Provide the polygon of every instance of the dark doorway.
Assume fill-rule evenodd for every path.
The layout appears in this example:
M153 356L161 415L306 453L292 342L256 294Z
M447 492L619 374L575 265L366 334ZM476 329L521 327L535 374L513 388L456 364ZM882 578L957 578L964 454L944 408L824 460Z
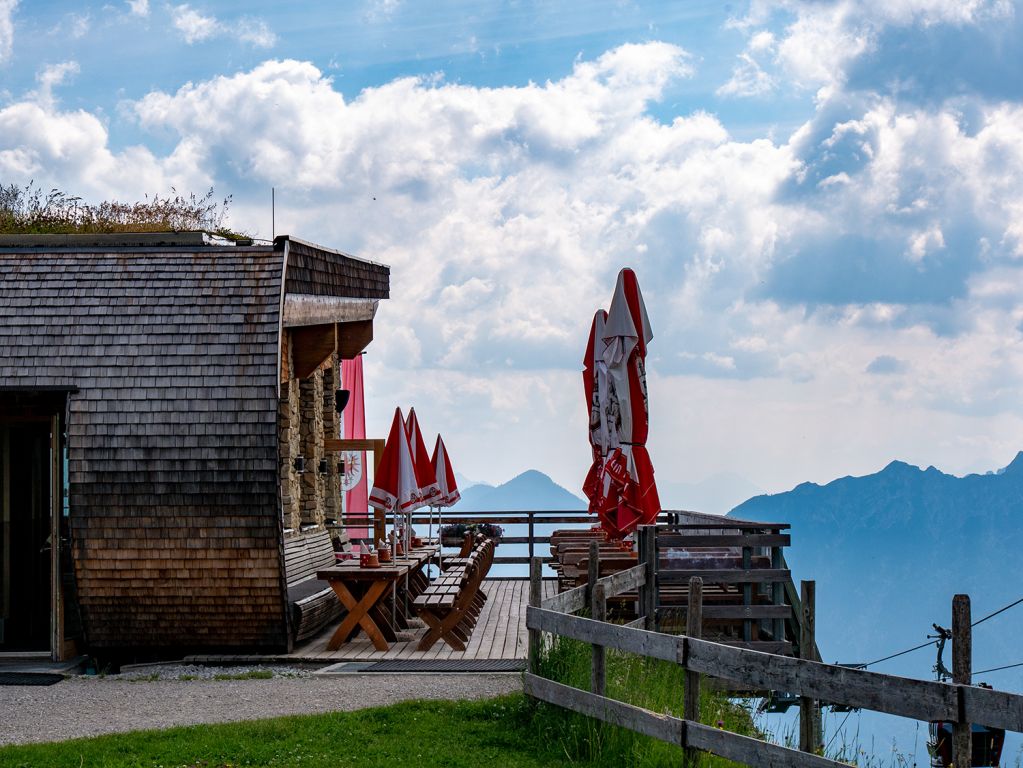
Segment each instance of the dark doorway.
M0 571L3 577L2 613L3 627L0 649L7 651L50 651L51 607L51 567L50 544L51 518L50 487L50 427L48 423L24 423L0 426L0 443L2 447L2 476L0 492L4 508Z
M66 405L67 392L0 392L0 653L19 652L45 653L59 659L63 652L63 616L59 543L65 524L63 512L63 415Z

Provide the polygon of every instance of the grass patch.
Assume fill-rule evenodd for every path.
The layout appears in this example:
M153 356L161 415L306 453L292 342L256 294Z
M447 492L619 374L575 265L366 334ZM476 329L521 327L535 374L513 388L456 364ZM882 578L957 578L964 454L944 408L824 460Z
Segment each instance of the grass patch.
M217 681L236 680L261 680L272 679L274 675L271 670L251 670L241 673L219 673L214 675L212 679Z
M130 203L107 201L96 204L87 203L78 197L53 188L47 194L30 182L26 187L0 184L0 234L79 234L190 231L204 231L232 239L245 239L245 235L231 231L225 224L231 200L230 195L221 201L215 201L212 188L203 196L178 194L172 187L172 195L148 197L144 200Z
M265 721L192 727L114 735L58 743L0 748L0 768L253 768L283 768L289 765L309 768L376 768L380 766L471 768L490 765L511 768L545 768L564 765L564 755L552 750L537 750L532 705L520 694L479 702L414 702L344 713L278 718Z
M676 768L682 761L682 748L616 726L605 724L551 705L541 703L536 705L535 727L539 743L553 745L566 761L603 766L628 766L638 768ZM656 712L682 716L685 671L678 664L608 650L606 657L606 696ZM590 690L591 645L556 636L542 653L538 668L540 675L574 687ZM747 736L762 738L748 709L718 693L702 690L700 711L702 723ZM701 768L731 768L739 764L706 754L701 759Z

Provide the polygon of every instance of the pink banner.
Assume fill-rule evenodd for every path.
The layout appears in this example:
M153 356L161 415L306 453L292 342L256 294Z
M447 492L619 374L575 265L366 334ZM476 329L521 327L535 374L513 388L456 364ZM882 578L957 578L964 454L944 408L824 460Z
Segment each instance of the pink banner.
M368 478L367 453L363 452L346 452L342 454L345 470L342 480L342 488L345 492L345 515L348 532L352 539L369 537L369 528L367 520L369 516L368 497ZM343 438L348 439L362 439L366 438L364 390L362 355L353 359L341 361L342 387L350 391L349 403L343 412Z

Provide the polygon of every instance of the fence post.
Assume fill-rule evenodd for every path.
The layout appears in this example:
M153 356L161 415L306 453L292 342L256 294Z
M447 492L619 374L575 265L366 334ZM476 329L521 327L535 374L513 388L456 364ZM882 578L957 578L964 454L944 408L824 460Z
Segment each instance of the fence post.
M656 525L639 526L638 532L639 542L639 560L646 566L645 583L640 592L640 608L646 620L645 628L650 631L657 631L657 618L656 614L657 596L657 549L656 545L657 529Z
M535 556L534 545L535 545L534 526L534 511L528 511L528 555L531 559Z
M969 595L958 594L953 597L952 608L952 641L953 683L957 685L972 685L972 650L971 605ZM972 742L971 725L957 720L953 727L953 763L956 768L963 768L972 764ZM960 703L960 717L963 711Z
M540 557L530 557L529 606L540 608L542 595L542 562ZM537 664L540 647L540 630L529 629L528 634L528 670L535 674L537 670Z
M601 696L605 696L606 686L606 647L593 643L592 650L591 692ZM596 583L592 588L591 613L592 620L601 621L606 621L606 588L604 584Z
M703 603L702 594L703 582L702 578L695 576L690 578L686 625L686 634L688 638L702 638L702 609ZM700 674L687 670L685 674L684 703L683 715L685 720L698 723L700 719ZM684 753L684 765L688 768L696 768L699 764L699 750L686 746Z
M803 580L801 586L802 622L800 637L800 659L814 660L815 632L815 581ZM800 697L800 750L809 753L817 753L821 746L817 722L817 702L807 697Z

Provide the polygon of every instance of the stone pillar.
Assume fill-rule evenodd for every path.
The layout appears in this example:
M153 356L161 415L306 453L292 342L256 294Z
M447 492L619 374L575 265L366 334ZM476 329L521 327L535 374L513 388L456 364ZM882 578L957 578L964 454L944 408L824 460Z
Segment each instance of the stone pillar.
M300 382L301 446L306 462L306 471L301 477L301 525L322 525L324 518L324 479L318 472L319 461L324 458L323 449L323 373L322 368Z
M283 527L298 530L301 520L301 487L300 476L294 469L294 459L301 453L300 440L300 428L301 418L299 406L300 402L299 382L294 379L293 361L290 352L290 332L285 332L285 342L282 349L282 366L287 372L281 387L278 424L279 436L280 470L279 474L281 486Z

